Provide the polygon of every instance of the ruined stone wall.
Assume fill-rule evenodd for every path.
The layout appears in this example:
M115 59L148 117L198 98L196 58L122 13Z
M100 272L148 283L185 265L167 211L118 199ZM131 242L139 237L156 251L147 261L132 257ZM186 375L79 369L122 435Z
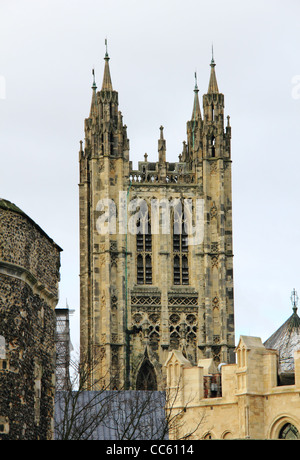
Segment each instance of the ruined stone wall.
M57 303L60 259L60 248L36 225L22 212L2 206L0 201L0 335L4 344L0 350L0 439L23 440L51 439L53 435L53 417L55 378L55 307Z

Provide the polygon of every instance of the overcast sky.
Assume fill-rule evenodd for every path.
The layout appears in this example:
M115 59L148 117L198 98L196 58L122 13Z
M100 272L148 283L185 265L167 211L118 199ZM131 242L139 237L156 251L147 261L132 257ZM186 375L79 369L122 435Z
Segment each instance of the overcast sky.
M299 183L300 163L300 0L203 1L199 0L0 0L0 196L13 202L31 217L63 249L59 304L75 310L71 323L73 346L78 349L79 301L78 160L79 141L84 139L84 120L89 114L92 80L91 69L95 68L96 82L101 88L105 50L104 42L107 37L113 87L119 94L119 102L130 141L130 155L135 165L147 151L149 161L156 161L160 124L165 127L164 132L167 144L167 161L176 161L186 138L186 123L191 117L193 101L194 74L197 70L200 95L206 93L208 87L212 42L219 90L225 95L225 116L230 115L232 130L232 154L234 267L236 343L240 335L260 336L265 341L292 313L290 294L294 287L300 293Z

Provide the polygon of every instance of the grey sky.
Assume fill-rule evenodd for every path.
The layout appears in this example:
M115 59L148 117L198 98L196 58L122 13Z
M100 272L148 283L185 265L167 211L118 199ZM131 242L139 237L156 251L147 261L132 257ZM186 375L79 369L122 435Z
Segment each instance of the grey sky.
M164 125L168 161L177 160L186 136L186 123L192 114L194 75L196 69L200 94L207 92L212 42L219 88L225 95L225 115L230 115L232 131L235 312L236 342L240 334L253 335L267 339L292 313L289 296L294 286L300 293L299 182L300 158L300 89L299 28L300 4L298 0L207 1L193 0L105 0L0 0L0 143L1 149L0 196L15 203L34 220L63 248L60 291L60 305L64 307L67 297L69 306L76 310L72 322L72 339L76 348L78 344L79 295L78 226L78 159L79 141L84 138L84 118L89 115L92 79L91 70L94 66L98 88L102 81L105 48L104 41L107 36L113 86L119 93L120 110L128 127L132 160L136 163L147 151L150 161L156 161L160 125Z

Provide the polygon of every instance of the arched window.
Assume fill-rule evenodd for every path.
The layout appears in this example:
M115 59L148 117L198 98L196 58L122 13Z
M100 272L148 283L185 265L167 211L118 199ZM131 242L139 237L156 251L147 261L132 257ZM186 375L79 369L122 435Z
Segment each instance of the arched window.
M153 366L150 362L149 359L145 359L138 373L136 384L136 388L137 390L141 390L156 391L157 389L157 383L156 374Z
M279 433L279 439L300 439L300 434L299 432L295 426L289 423L286 423L282 428Z

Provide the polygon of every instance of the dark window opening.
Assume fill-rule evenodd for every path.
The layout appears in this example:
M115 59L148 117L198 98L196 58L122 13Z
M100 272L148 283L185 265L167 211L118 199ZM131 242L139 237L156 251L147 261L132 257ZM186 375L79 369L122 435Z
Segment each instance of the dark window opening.
M182 259L182 284L189 284L189 278L188 265L188 261L187 256L183 256Z
M152 266L151 257L150 255L146 255L145 260L145 284L152 284Z
M174 284L181 284L180 281L181 280L180 273L180 259L178 255L177 254L174 258Z
M148 359L145 359L138 373L136 385L136 389L138 390L155 391L157 390L157 383L156 374L153 366Z
M211 147L212 157L215 157L215 138L216 137L212 136L211 141Z
M148 220L144 221L139 219L137 223L138 231L136 238L136 247L138 255L137 258L137 284L152 284L152 239L151 228L150 224Z
M175 207L174 212L173 239L173 251L174 255L173 262L173 281L175 285L189 284L189 278L188 255L188 235L186 231L186 222L184 217ZM181 206L180 212L182 208Z
M137 284L144 284L144 264L143 257L142 255L138 255L137 260Z

